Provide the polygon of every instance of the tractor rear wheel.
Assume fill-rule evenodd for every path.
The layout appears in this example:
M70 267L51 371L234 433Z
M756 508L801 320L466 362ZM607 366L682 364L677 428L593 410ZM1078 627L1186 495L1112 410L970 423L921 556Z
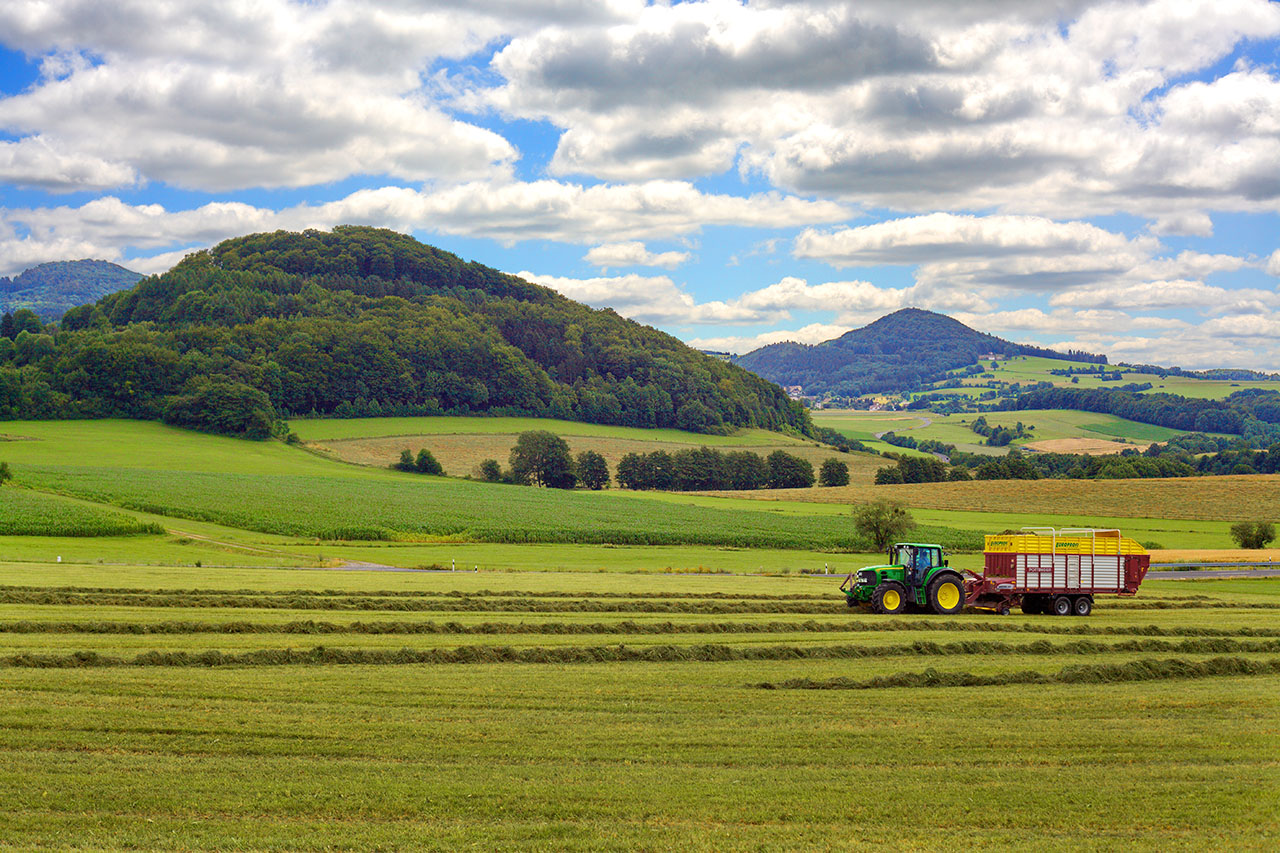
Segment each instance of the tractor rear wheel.
M1073 605L1073 611L1076 616L1086 616L1090 615L1092 608L1092 600L1090 596L1080 596L1075 599Z
M1060 616L1065 616L1070 615L1073 611L1073 604L1071 599L1066 596L1058 596L1052 600L1052 614Z
M899 614L905 611L907 604L907 598L905 588L900 584L894 581L885 581L878 585L873 592L871 602L873 611L880 614L893 615Z
M929 586L927 592L927 600L929 605L934 612L940 615L954 614L963 609L965 598L963 583L955 574L944 574L934 580Z

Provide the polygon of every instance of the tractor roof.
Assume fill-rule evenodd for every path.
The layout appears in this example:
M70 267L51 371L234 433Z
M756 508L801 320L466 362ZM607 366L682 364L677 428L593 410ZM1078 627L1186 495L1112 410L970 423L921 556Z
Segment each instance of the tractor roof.
M894 543L894 547L906 546L920 548L937 548L941 550L942 546L938 544L924 543L904 542Z

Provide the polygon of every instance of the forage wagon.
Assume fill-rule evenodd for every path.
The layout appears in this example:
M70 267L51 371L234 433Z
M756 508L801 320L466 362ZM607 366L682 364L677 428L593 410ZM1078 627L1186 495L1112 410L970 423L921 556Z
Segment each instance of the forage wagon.
M966 606L1007 614L1017 605L1024 613L1086 616L1091 613L1096 594L1135 595L1148 570L1150 558L1143 546L1114 529L1029 527L1018 533L985 536L983 574L951 568L940 545L921 543L897 543L888 550L889 564L864 568L849 575L841 586L850 607L867 606L879 613L896 614L913 607L941 614L954 613Z

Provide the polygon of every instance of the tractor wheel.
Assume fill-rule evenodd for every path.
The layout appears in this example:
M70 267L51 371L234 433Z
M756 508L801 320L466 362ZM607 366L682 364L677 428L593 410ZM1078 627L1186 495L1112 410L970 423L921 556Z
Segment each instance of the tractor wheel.
M1066 596L1058 596L1052 600L1052 611L1053 615L1064 616L1070 615L1073 611L1073 604L1071 599Z
M892 581L885 581L876 587L872 595L871 601L873 612L889 615L896 615L905 611L907 604L907 598L905 588L899 583Z
M998 605L997 609L997 613L1001 616L1006 616L1010 615L1011 610L1008 602L1006 601Z
M1080 596L1075 599L1073 605L1073 614L1079 616L1089 616L1092 609L1092 600L1090 596Z
M846 598L846 602L847 606L851 609L856 607L859 602L854 597L850 596Z
M954 614L963 609L965 601L963 583L960 578L952 574L944 574L937 578L928 586L927 599L929 605L934 612L940 615Z

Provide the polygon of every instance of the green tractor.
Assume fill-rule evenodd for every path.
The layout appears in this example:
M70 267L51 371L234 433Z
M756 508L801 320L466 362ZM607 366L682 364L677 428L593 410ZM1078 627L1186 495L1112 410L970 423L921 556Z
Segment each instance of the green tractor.
M897 543L888 548L888 564L864 568L848 576L839 588L846 593L848 607L868 606L875 612L885 614L901 614L911 607L927 610L940 614L954 614L964 608L966 596L964 582L960 572L950 568L940 545L916 543Z

